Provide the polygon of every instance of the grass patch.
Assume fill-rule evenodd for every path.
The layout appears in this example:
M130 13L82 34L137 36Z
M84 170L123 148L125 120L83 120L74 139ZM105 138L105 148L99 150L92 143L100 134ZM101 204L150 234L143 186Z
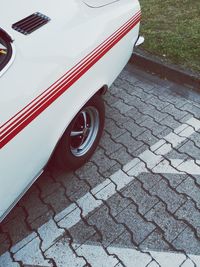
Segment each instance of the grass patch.
M145 36L145 42L142 48L151 53L166 59L170 62L179 65L197 72L200 72L200 0L195 0L140 0L143 15L141 29L141 34Z

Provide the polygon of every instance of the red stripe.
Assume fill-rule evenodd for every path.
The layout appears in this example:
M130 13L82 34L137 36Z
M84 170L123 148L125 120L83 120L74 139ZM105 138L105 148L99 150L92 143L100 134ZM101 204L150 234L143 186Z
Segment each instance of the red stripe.
M74 69L78 66L79 67L81 67L83 64L85 59L89 60L88 59L88 57L94 53L96 50L98 53L98 48L105 44L106 44L107 41L110 41L111 37L115 35L116 35L117 31L118 32L125 27L136 17L142 13L139 11L132 17L123 25L110 36L102 43L94 49L91 53L86 56L79 62L66 73L60 78L59 79L59 80L54 83L48 88L44 91L27 105L21 110L17 113L10 119L5 123L1 126L0 125L0 129L1 129L19 114L23 111L35 101L42 96L44 97L46 92L47 92L46 96L49 92L47 91L50 91L54 89L53 87L51 90L51 87L55 86L57 83L61 81L62 83L62 79L66 77L67 73L68 74ZM4 130L2 132L6 130L4 128ZM81 66L80 64L81 62Z
M1 130L3 127L5 128L0 132L1 134L4 132L14 123L18 120L23 116L25 116L28 111L38 103L42 100L40 99L37 101L36 101L39 97L43 96L41 97L43 98L49 95L56 87L54 85L58 86L66 80L66 75L75 68L75 70L81 67L84 63L84 59L88 61L89 59L95 55L95 53L99 52L97 49L97 48L87 56L81 61L77 64L70 70L61 78L50 87L41 94L31 102L24 108L19 112L3 125L0 128ZM137 12L135 16L133 17L126 23L122 26L121 26L119 30L118 30L114 32L119 32L118 34L123 30L123 28L130 24L133 20L139 16L140 16L140 12ZM97 47L103 46L101 47L103 47L109 42L113 40L109 36L102 44ZM8 123L20 114L21 113L23 113L19 116L6 127L4 127ZM24 110L28 107L30 108L28 110ZM65 80L63 80L61 79L65 77ZM114 34L111 35L111 36L112 37ZM71 76L73 73L72 71ZM95 52L96 50L98 51L96 52ZM75 66L79 65L78 66L78 67ZM24 113L21 112L24 111ZM120 30L121 28L122 30ZM81 62L81 66L80 64ZM46 95L45 93L46 91ZM32 104L34 105L31 105ZM0 136L1 138L1 135Z
M119 29L123 30L117 30L118 34L112 34L113 38L107 38L105 42L97 47L101 47L97 53L93 54L96 49L88 55L91 55L88 59L88 56L84 58L87 64L82 60L82 64L83 68L77 67L79 63L71 69L75 69L75 71L71 73L72 77L71 78L69 74L64 80L60 80L67 75L66 74L54 84L57 87L53 87L50 92L43 96L43 98L39 100L35 103L36 106L31 107L22 114L14 121L9 125L2 131L3 135L1 136L0 147L1 148L6 144L13 138L42 112L49 106L60 96L86 72L100 59L116 44L135 26L137 25L140 20L140 14L138 17L137 14L132 18ZM12 118L3 125L2 124L1 128L9 122L19 114L27 107L46 92L49 88L39 96ZM44 99L44 98L48 96L48 99ZM25 114L26 118L22 118ZM34 111L29 109L34 108ZM42 100L41 104L38 102ZM87 61L90 59L89 63ZM63 85L64 81L66 83ZM17 122L17 124L13 123ZM54 91L52 90L57 89ZM13 126L10 128L8 127Z
M5 130L9 129L8 128L12 127L12 128L8 130L12 130L12 129L17 126L13 125L15 122L15 124L21 122L20 118L23 116L26 116L25 120L29 114L30 116L30 111L28 114L28 111L32 109L32 108L37 109L38 105L35 104L39 104L38 103L41 105L42 104L47 100L43 99L48 96L49 98L48 94L52 94L50 96L54 94L56 94L54 93L62 88L64 81L66 84L66 79L71 79L70 75L68 75L65 79L65 80L58 83L57 82L57 87L55 87L50 90L47 94L43 96L43 98L38 100L32 107L31 104L28 110L27 110L23 113L9 125L5 128L3 130L1 133L1 138L3 139L4 136L8 134L4 131L9 132ZM88 59L88 57L86 62L90 60L89 59L96 57L98 55L97 53L93 55ZM70 74L74 76L80 69L80 65L79 68L75 68L77 69L77 71ZM113 38L106 43L113 42L114 38ZM101 49L101 50L105 48L106 46L107 45L103 45ZM132 21L128 23L128 26L130 26L132 22ZM121 31L117 34L119 35L119 33L121 34L124 30L123 28L123 31ZM140 16L136 16L137 20L139 17ZM61 87L59 86L58 88L58 85L61 85ZM43 101L41 102L43 103L39 103L39 102ZM134 21L136 21L132 19L134 18L131 19ZM83 64L84 63L80 64L83 65ZM127 27L126 25L126 27L125 30ZM56 90L54 89L56 88ZM31 112L33 112L32 110ZM116 37L115 38L116 40ZM99 51L98 52L99 54ZM4 132L4 135L3 133Z

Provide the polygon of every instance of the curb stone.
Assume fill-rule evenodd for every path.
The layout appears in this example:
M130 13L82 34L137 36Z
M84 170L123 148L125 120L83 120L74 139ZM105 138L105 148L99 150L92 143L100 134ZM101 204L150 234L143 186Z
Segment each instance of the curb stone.
M194 90L196 90L200 92L200 74L187 70L183 70L179 68L175 65L168 63L167 63L159 58L148 53L140 49L135 49L134 52L131 57L130 62L130 63L135 65L142 69L151 73L154 74L158 75L159 77L167 79L182 85L185 85L190 87Z

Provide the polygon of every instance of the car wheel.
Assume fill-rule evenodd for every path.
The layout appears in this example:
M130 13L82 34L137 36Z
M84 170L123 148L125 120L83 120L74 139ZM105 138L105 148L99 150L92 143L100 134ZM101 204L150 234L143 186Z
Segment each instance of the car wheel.
M55 152L54 159L57 167L66 170L74 170L80 167L87 162L95 150L98 144L103 131L105 118L105 109L103 100L100 96L96 95L91 99L87 103L79 112L70 124L63 135L61 139Z

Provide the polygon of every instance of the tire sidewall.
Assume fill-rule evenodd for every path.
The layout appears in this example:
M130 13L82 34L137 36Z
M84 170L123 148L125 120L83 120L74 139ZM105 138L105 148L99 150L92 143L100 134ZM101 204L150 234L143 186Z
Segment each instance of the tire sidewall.
M56 150L56 161L60 168L67 170L74 170L80 168L83 164L87 162L88 160L92 155L97 147L102 134L104 128L105 118L105 108L103 100L100 96L95 95L92 99L90 99L78 113L69 125L62 137ZM87 107L93 107L97 110L99 117L99 128L95 139L89 150L83 155L81 156L76 156L71 152L70 145L70 135L73 128L74 123L77 117L82 110L86 108Z

